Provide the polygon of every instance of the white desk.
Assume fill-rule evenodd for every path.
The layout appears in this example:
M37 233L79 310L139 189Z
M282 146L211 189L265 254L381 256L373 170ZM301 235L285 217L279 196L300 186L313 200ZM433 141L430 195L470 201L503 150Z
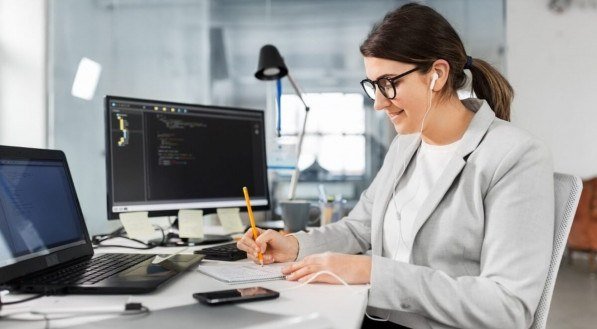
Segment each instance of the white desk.
M194 269L175 278L153 293L140 295L83 295L51 296L20 304L4 307L2 314L33 309L62 307L66 308L95 306L100 307L122 305L131 297L131 301L141 302L151 310L153 314L160 310L187 305L200 305L192 297L192 293L208 291L229 289L259 285L279 291L281 296L277 299L256 302L235 304L234 306L242 309L296 317L300 315L304 318L315 317L334 328L360 328L367 301L367 286L354 286L348 287L340 285L310 284L299 288L286 290L299 285L298 283L281 280L249 284L229 285L202 274ZM66 327L70 326L100 328L114 328L109 323L95 322L103 319L116 318L112 314L63 320L51 320L50 328ZM0 328L45 328L45 321L8 321L0 318ZM255 326L255 328L275 328L286 325L290 318L286 317L278 322L254 323L246 323L246 326ZM164 254L179 251L182 247L174 248L157 248L140 252ZM134 252L130 249L117 248L100 248L95 252ZM192 308L180 308L184 311L176 315L183 317L197 317ZM208 323L202 323L199 317L196 328L209 328ZM7 296L6 301L19 299L30 295ZM155 326L149 325L144 328L164 329L157 322ZM220 321L233 321L234 314L230 314L230 319L224 318ZM183 253L189 253L202 247L194 247ZM132 325L136 320L125 319ZM170 328L178 328L175 322ZM213 262L208 259L203 262Z

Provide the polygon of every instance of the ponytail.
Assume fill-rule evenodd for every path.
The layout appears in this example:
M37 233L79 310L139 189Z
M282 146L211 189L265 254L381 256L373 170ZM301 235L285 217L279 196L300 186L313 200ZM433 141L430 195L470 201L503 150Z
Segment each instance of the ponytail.
M472 74L472 86L477 98L484 99L493 110L498 118L508 121L510 121L510 107L514 94L513 89L505 77L501 74L487 62L483 60L475 58L469 67L468 67Z

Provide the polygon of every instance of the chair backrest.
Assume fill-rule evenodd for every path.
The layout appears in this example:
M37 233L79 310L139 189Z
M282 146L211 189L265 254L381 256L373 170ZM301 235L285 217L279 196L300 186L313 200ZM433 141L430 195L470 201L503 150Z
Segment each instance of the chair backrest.
M531 327L533 329L545 329L553 292L561 260L579 200L582 189L582 182L580 178L575 176L558 173L554 173L555 201L555 229L552 255L547 278L543 292L537 309L535 313L534 321Z

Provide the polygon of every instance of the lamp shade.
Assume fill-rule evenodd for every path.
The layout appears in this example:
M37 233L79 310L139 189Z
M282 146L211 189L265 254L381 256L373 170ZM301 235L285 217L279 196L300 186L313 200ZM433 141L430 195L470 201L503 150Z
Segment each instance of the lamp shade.
M257 72L255 73L255 77L260 80L276 80L281 78L287 75L288 71L283 59L275 46L271 45L265 45L261 48L260 52Z

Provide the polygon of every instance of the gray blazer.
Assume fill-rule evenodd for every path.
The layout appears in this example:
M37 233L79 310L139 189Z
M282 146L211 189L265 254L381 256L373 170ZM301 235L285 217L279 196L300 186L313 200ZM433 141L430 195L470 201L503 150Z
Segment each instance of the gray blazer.
M485 101L473 99L463 101L468 108L476 112L462 139L461 145L423 204L415 220L415 235L410 264L382 257L383 219L394 188L420 144L420 134L398 136L392 143L380 170L353 210L339 222L305 233L296 234L300 248L298 258L327 251L346 253L372 253L371 287L369 293L369 313L384 317L389 316L392 321L415 328L527 328L531 325L545 282L551 255L554 229L554 191L552 162L547 148L526 132L497 117Z

